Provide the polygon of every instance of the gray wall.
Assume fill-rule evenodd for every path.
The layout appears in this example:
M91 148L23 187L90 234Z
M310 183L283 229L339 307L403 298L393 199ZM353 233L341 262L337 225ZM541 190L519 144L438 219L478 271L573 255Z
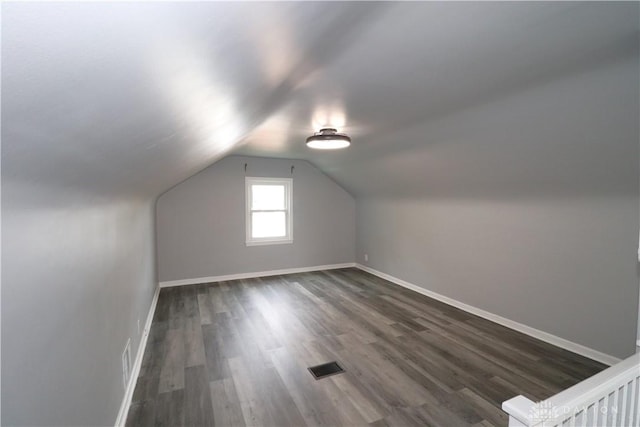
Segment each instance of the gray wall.
M636 202L629 198L602 198L593 199L471 200L382 200L364 201L358 204L358 262L454 299L618 357L623 357L633 353L637 310L637 281L633 256L637 235L627 229L635 226ZM369 254L369 263L364 262L363 253Z
M92 193L82 193L36 183L21 183L12 180L12 154L3 150L2 170L2 425L69 426L113 425L124 395L121 366L121 353L127 339L131 336L132 360L139 345L138 318L143 329L155 287L153 204L149 201L124 198L101 198Z
M157 245L159 281L166 281L329 264L355 262L355 202L351 195L309 163L301 160L270 159L238 156L231 156L223 159L160 196L157 203ZM293 244L245 246L245 176L272 177L293 177ZM294 170L293 176L289 173L293 164ZM247 163L246 175L243 167Z
M386 159L395 171L372 191L357 198L357 260L373 268L460 301L617 357L624 357L634 352L638 311L638 116L638 57L590 69L452 115L412 132L423 136L411 147ZM369 263L364 263L364 253L369 255Z

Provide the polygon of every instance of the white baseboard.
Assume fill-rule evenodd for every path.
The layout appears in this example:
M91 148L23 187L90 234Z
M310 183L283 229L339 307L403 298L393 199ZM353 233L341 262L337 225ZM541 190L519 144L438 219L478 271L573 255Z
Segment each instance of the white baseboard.
M621 359L562 338L503 317L461 302L421 287L390 275L357 263L355 267L391 282L424 295L478 316L525 334L559 347L581 355L608 365L613 365L621 361Z
M345 268L355 267L356 263L344 263L340 264L335 264L296 268L274 270L258 272L244 273L187 279L159 282L160 288L197 284L212 283L223 281L243 279L298 273L326 270Z
M132 367L127 387L125 393L115 424L116 427L124 426L125 424L134 391L140 371L145 349L159 296L160 288L157 287L153 297L149 311L147 316L134 363Z

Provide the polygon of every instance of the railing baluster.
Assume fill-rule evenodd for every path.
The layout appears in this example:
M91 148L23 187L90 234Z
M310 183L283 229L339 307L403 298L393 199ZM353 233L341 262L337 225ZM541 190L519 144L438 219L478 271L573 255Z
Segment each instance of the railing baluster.
M635 382L633 389L635 393L634 413L632 416L636 419L633 423L634 427L640 427L640 402L638 402L640 399L640 377L636 377Z
M618 413L619 413L619 424L623 425L626 423L627 401L627 389L628 383L625 383L620 390L621 398L621 404L619 404L620 409Z
M610 424L611 425L618 425L617 422L617 412L618 414L619 399L618 388L617 385L613 392L613 402L610 406L609 412L610 416L609 418Z
M592 405L588 407L587 412L586 426L592 427L597 425L597 413L598 403L597 401L592 404Z
M569 427L575 427L576 425L576 418L574 414L568 421L569 421ZM565 425L563 424L562 424L563 426Z
M636 385L639 381L635 378L629 383L629 387L631 390L631 398L629 401L630 405L629 410L629 414L626 419L631 426L633 424L633 420L638 409L638 401L637 403L638 398L636 392Z

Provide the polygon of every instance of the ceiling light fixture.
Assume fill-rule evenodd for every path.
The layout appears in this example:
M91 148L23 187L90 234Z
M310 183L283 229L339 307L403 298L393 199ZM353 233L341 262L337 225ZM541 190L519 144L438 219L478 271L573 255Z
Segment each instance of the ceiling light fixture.
M349 146L351 142L351 138L347 135L343 133L338 133L336 129L332 128L324 128L306 139L306 145L311 148L328 150L345 148Z

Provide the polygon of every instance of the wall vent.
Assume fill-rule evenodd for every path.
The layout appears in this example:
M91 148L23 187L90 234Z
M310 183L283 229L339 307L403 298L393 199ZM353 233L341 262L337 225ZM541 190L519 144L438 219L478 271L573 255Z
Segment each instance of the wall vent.
M122 354L122 361L123 383L124 389L126 390L128 385L131 368L130 345L130 339L128 339Z

